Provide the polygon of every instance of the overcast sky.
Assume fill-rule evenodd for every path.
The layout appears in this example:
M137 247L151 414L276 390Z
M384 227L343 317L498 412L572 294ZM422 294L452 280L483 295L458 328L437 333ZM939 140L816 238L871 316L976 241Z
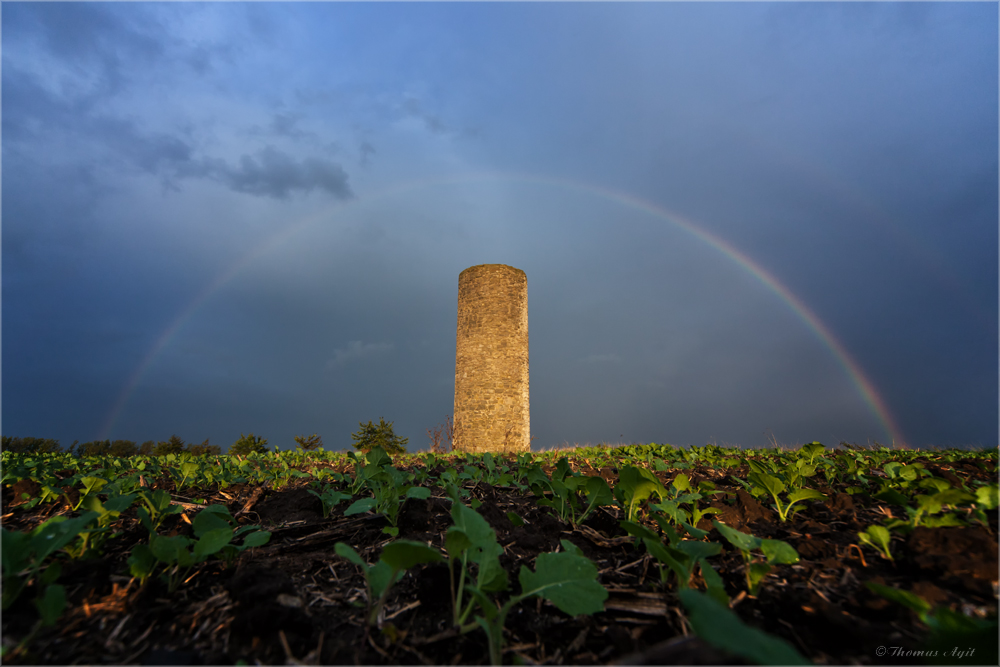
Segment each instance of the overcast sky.
M524 270L528 280L532 430L535 448L602 442L741 445L858 442L997 446L998 427L998 5L994 3L500 4L4 3L2 7L2 433L61 440L182 438L226 447L249 431L286 450L296 435L320 434L328 450L349 446L359 423L384 417L414 450L428 447L426 431L453 412L458 275L465 267L498 262Z

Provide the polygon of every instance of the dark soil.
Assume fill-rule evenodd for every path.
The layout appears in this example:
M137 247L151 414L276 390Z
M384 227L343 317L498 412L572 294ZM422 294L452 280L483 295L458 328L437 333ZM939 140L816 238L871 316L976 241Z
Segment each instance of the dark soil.
M370 563L391 539L382 532L386 519L374 514L343 517L344 502L325 520L320 501L302 485L276 490L233 487L174 493L175 500L199 498L227 505L240 522L259 524L273 533L269 544L243 554L232 570L213 560L203 563L173 595L154 576L142 587L126 573L130 548L147 538L132 507L115 526L121 533L106 544L104 558L87 562L66 562L60 581L67 587L68 607L55 627L42 630L26 649L4 659L11 664L352 664L488 664L487 642L481 630L457 636L452 629L447 566L416 566L391 590L380 627L365 632L365 581L356 567L334 553L336 541L350 544ZM725 582L735 613L747 623L786 640L811 661L826 664L913 664L905 650L918 648L929 632L912 611L872 594L863 584L872 581L915 592L931 603L977 615L997 614L997 511L987 512L990 526L920 529L892 541L894 563L858 545L857 533L899 509L829 489L827 502L815 502L784 524L772 510L730 482L729 475L747 472L701 467L686 471L693 481L710 480L731 494L712 503L722 511L716 517L739 530L789 542L801 556L800 563L775 567L754 598L746 593L743 557L711 527L711 515L699 525L725 548L712 562ZM505 551L501 559L516 590L518 569L568 539L598 565L600 582L610 592L603 613L571 618L547 602L533 599L516 607L508 619L504 660L534 664L745 664L740 660L693 637L673 582L661 584L657 562L635 548L617 522L624 517L605 507L575 528L536 504L532 495L480 483L471 491ZM406 501L399 518L400 538L423 541L442 548L451 503L436 488L431 499ZM58 513L69 513L64 502L20 510L20 494L40 492L22 483L3 490L5 528L27 530ZM9 651L30 631L37 618L29 588L3 616L3 641ZM955 464L935 473L962 481L995 479L995 474ZM168 521L165 531L190 535L194 506ZM582 468L582 473L616 480L615 471ZM174 492L173 484L165 478L152 484ZM897 655L878 653L880 647L901 647ZM515 528L507 514L511 511L524 522Z

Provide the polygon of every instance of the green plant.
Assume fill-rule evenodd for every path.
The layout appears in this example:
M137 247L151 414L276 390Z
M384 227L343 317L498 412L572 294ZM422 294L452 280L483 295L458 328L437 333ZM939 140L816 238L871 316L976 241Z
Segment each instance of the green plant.
M713 520L713 524L723 537L740 551L744 560L747 584L750 595L756 595L761 581L771 570L773 564L793 564L798 562L799 556L793 547L784 541L771 539L764 539L743 533L732 528L717 520ZM759 548L767 559L766 563L753 562L750 552Z
M409 438L400 438L394 434L392 426L393 422L386 423L381 417L378 426L371 421L366 424L359 422L361 429L351 435L354 442L353 446L357 449L366 453L374 447L380 447L391 455L407 453L405 446Z
M297 449L304 451L311 451L320 450L324 447L322 441L318 434L314 434L310 436L294 436L294 439L297 444Z
M106 540L111 530L111 525L120 515L126 509L131 506L136 497L135 494L113 496L103 503L94 495L87 495L80 505L97 514L97 528L84 528L80 533L78 544L65 546L66 551L73 558L82 558L90 554L99 552L102 545Z
M134 547L128 560L131 574L144 582L155 570L158 562L162 564L163 570L162 576L168 585L168 589L172 594L195 565L214 555L230 565L239 553L245 549L265 544L269 540L271 533L259 530L257 526L247 526L234 530L235 522L223 505L211 505L200 511L192 524L196 541L181 535L171 536L151 535L149 544L140 544ZM233 538L248 531L253 531L245 537L242 545L232 545Z
M181 513L184 509L179 505L172 504L170 494L162 489L153 492L143 491L137 494L146 506L137 508L137 513L143 525L151 535L155 534L166 518L171 515Z
M668 498L668 493L659 480L645 468L639 468L632 466L625 466L619 470L619 479L613 490L614 497L626 511L626 520L633 522L642 504L655 492L661 500Z
M74 511L79 509L85 499L93 494L97 494L104 486L108 484L108 480L93 476L87 476L80 480L84 487L84 493L81 493L77 504L73 507Z
M787 474L777 473L773 475L768 473L756 461L750 461L750 467L756 471L750 473L747 478L750 484L758 489L762 489L771 495L775 502L774 506L782 522L786 522L789 515L801 510L801 506L793 509L793 505L803 500L812 499L826 499L823 494L813 489L797 487L802 477L806 477L814 473L815 469L807 465L790 468ZM788 488L787 501L783 503L780 496ZM800 459L798 464L804 464L804 460Z
M485 593L494 593L507 589L507 572L500 566L499 557L504 551L497 542L496 534L483 517L460 501L457 488L450 486L449 490L452 500L451 514L453 523L445 533L445 547L449 557L448 564L450 575L454 626L463 627L477 600L483 598ZM477 564L477 573L474 583L469 573L469 564ZM455 567L460 568L456 576Z
M990 618L971 617L943 606L934 608L923 598L911 592L871 582L864 582L869 590L884 598L907 607L916 613L920 620L931 631L923 644L924 650L932 652L938 664L968 664L968 658L974 658L977 664L996 664L998 660L998 647L997 642L998 622L995 614ZM965 655L957 655L953 647L962 647Z
M392 536L398 535L397 519L402 503L408 498L425 499L430 496L430 489L407 484L408 475L388 464L391 460L386 452L378 445L367 452L367 466L357 466L356 483L371 490L373 496L356 501L344 511L345 517L372 510L383 514L391 525L383 528L383 532Z
M197 514L192 524L193 531L196 537L203 538L213 531L220 530L228 530L231 534L231 538L220 549L209 552L224 561L227 567L231 567L238 555L247 549L262 546L268 542L271 536L270 532L261 530L259 526L254 525L238 526L235 519L224 505L215 504L207 506ZM242 544L234 544L233 540L244 535Z
M60 516L51 518L28 533L6 530L0 526L0 562L2 566L2 609L6 610L13 604L27 585L34 581L38 592L34 602L41 616L40 625L52 626L65 608L65 589L55 582L61 573L61 566L57 561L41 572L47 558L67 545L97 517L97 513L88 511L73 519Z
M890 550L891 535L889 530L883 526L877 525L871 525L863 532L858 532L859 541L863 544L867 545L879 551L888 560L893 560Z
M745 625L734 612L711 597L689 588L678 590L678 595L688 612L688 620L696 635L715 647L762 665L806 665L811 664L793 647L784 640L767 634L755 628Z
M402 576L404 571L418 564L439 562L443 559L440 552L422 543L406 540L397 540L386 545L383 549L378 562L369 566L352 547L342 542L334 544L336 553L359 567L365 579L367 592L367 610L366 619L369 627L376 624L378 616L390 589Z
M323 518L328 518L332 509L341 502L353 498L350 494L345 493L335 490L331 485L327 485L323 490L322 494L310 489L308 492L317 497L321 500L323 507Z
M539 597L552 603L563 612L572 616L593 614L604 610L604 602L608 596L607 590L597 582L598 568L583 555L580 549L563 538L560 542L564 551L540 554L535 561L535 572L522 564L518 579L522 593L510 597L498 610L496 604L487 599L479 598L482 616L476 616L475 620L487 634L491 664L502 665L503 631L507 616L514 606L530 598Z
M268 452L267 446L267 440L251 433L245 437L241 432L241 436L229 449L229 456L246 456L253 453L263 454Z
M709 594L721 603L728 604L729 600L722 581L717 572L708 564L706 559L719 554L722 548L719 543L694 540L683 540L668 524L664 529L670 543L666 546L653 531L643 525L625 520L619 523L629 534L641 540L649 554L655 557L659 563L661 582L666 583L669 572L673 572L680 589L688 588L696 567L700 570ZM707 533L695 530L703 538Z
M527 481L534 494L540 497L537 504L553 508L561 519L575 525L583 522L597 506L613 504L614 498L610 488L604 479L598 476L586 477L573 472L565 456L558 461L551 478L538 466L532 466L527 475ZM578 494L582 491L586 494L587 504L581 513ZM545 497L546 488L553 495L551 499Z

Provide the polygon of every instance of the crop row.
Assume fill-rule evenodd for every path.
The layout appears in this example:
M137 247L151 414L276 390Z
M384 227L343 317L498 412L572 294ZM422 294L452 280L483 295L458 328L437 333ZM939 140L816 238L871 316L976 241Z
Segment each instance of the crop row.
M78 517L55 516L28 532L1 530L3 563L3 610L8 609L25 590L33 593L41 627L54 624L66 606L65 589L58 583L62 559L81 559L100 554L122 513L133 507L149 538L133 547L127 562L130 575L144 582L156 573L173 592L193 568L213 557L230 566L244 550L266 544L271 535L257 526L240 526L224 505L205 505L191 520L193 537L162 535L163 520L183 509L167 490L247 484L281 488L302 477L322 503L324 517L343 504L344 516L374 511L386 519L385 534L398 537L400 509L407 499L428 498L436 487L452 499L451 521L442 549L403 539L386 544L377 563L367 564L349 544L337 543L336 553L358 565L366 579L369 624L374 626L391 587L409 567L445 560L452 573L452 621L457 632L485 631L492 662L500 662L505 619L512 607L531 597L542 597L570 615L601 612L607 593L597 580L597 569L573 543L563 540L559 551L538 556L534 571L523 565L517 577L520 593L511 593L509 574L501 568L496 534L476 511L479 502L468 493L478 482L530 492L538 503L576 527L599 507L618 507L623 531L656 560L663 586L675 585L696 633L754 661L791 663L804 661L790 645L743 625L728 608L730 599L711 561L723 548L702 525L720 511L706 502L728 492L705 480L695 486L684 471L697 464L718 467L753 496L770 503L784 523L833 486L902 508L900 516L857 534L859 543L892 560L892 536L917 528L981 524L989 530L987 512L998 508L998 485L963 481L938 467L957 460L975 460L985 470L995 469L996 451L972 459L969 452L920 453L921 463L916 452L835 450L813 443L793 452L738 452L715 447L679 449L663 445L646 445L615 452L599 449L577 449L574 458L595 469L612 467L617 479L579 473L564 456L526 453L511 459L486 455L444 456L429 454L408 457L409 469L398 469L384 450L375 447L364 456L326 452L285 452L229 457L183 455L79 458L62 454L26 455L3 452L3 484L24 490L24 506L63 500ZM789 543L747 535L715 519L710 526L743 556L747 593L755 596L772 568L797 562L799 556ZM962 632L982 631L981 622L944 609L933 610L910 593L871 585L877 593L918 610L930 627Z

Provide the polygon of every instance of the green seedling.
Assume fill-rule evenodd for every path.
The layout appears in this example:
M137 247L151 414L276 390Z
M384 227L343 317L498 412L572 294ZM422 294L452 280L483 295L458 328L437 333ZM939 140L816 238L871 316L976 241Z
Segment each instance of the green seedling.
M356 501L343 512L346 517L371 510L384 515L391 525L383 528L383 532L394 537L398 535L397 518L402 504L408 498L423 499L430 497L430 488L407 485L407 474L394 468L388 455L381 447L376 446L367 455L368 464L363 467L357 466L357 479L372 492L373 496Z
M664 527L670 543L666 546L653 531L638 523L623 521L619 524L630 534L642 541L648 553L657 559L662 583L666 583L670 572L674 573L679 588L688 588L696 568L700 569L709 595L721 603L728 605L729 599L720 576L707 562L707 558L717 555L721 552L721 543L692 540L684 540L668 525ZM708 534L703 531L697 531L703 537Z
M322 494L310 489L308 492L317 497L321 500L323 508L323 518L328 518L333 508L345 500L349 500L353 497L349 494L338 491L328 484L323 490Z
M818 442L814 441L815 442L808 443L802 446L799 450L799 455L803 457L808 457L808 463L811 467L813 465L816 457L824 452L825 446Z
M183 512L183 507L171 503L171 496L167 491L159 490L151 493L147 491L138 492L138 496L146 506L137 508L137 513L143 525L148 531L151 536L155 534L166 518L171 515Z
M891 561L894 560L891 554L890 549L891 535L889 530L883 526L877 525L871 525L863 532L859 532L858 535L860 542L877 550L887 559Z
M588 477L574 474L566 457L561 457L550 479L539 466L534 466L527 475L529 485L535 495L542 497L537 501L539 505L553 508L561 519L575 526L584 521L597 506L613 504L614 498L610 488L604 479L598 476ZM582 490L586 494L587 504L581 513L580 509L579 494ZM551 499L543 497L546 489L553 494Z
M643 502L655 493L660 500L668 498L668 493L660 481L650 472L646 469L632 466L624 466L619 473L619 479L613 490L615 498L626 511L626 520L634 521Z
M445 533L445 547L449 557L448 563L452 590L453 622L456 627L463 627L478 599L483 598L486 593L495 593L507 589L507 574L500 564L499 557L504 551L497 541L495 532L481 515L462 503L454 486L450 486L448 490L452 498L451 514L453 523ZM471 577L470 568L471 563L477 566L475 580Z
M84 500L92 494L97 494L104 486L108 484L108 480L102 478L91 476L87 476L80 480L84 487L84 493L81 493L78 502L73 508L74 511L78 510Z
M775 501L774 507L778 513L782 522L786 522L789 515L801 510L801 506L793 509L793 505L803 500L812 499L826 499L823 494L813 489L805 488L795 488L787 485L778 477L764 472L758 468L758 472L751 472L747 478L750 484L769 493ZM796 482L809 470L798 469L789 477ZM786 501L782 502L780 495L787 489L791 489ZM754 462L751 462L751 467L754 468Z
M985 619L966 615L944 606L934 608L923 598L911 592L871 582L864 582L867 588L881 597L904 606L915 612L922 623L931 630L922 648L942 658L939 664L967 664L972 657L979 664L998 664L998 648L997 641L998 623L996 615ZM952 649L957 646L968 652L957 657Z
M200 467L198 461L183 461L179 467L179 475L173 475L176 482L176 486L177 490L181 490L184 486L185 482L189 479L193 480L197 478L199 469Z
M61 572L60 564L55 562L42 569L47 558L67 545L97 517L96 512L87 512L71 520L63 516L53 517L28 533L9 531L0 527L0 562L2 566L2 609L6 610L16 601L25 587L35 580L38 593L34 602L41 618L30 636L34 636L40 626L53 626L65 607L65 591L63 586L55 583ZM21 644L28 642L27 637Z
M598 568L572 543L564 539L560 541L564 552L540 554L536 559L534 572L522 565L518 577L522 592L509 598L498 611L496 604L483 596L477 596L483 615L475 617L475 621L487 634L491 664L502 665L503 633L506 617L514 606L535 596L547 600L565 613L573 616L596 613L604 610L604 602L608 596L606 589L597 582Z
M367 611L366 618L368 627L375 625L390 589L403 575L406 570L418 564L439 562L443 559L440 552L422 543L406 540L398 540L385 546L378 562L369 566L353 548L342 542L337 542L334 547L337 554L358 566L361 570L366 582L367 596Z
M736 530L717 520L713 520L713 524L723 537L740 551L744 560L749 595L756 595L761 581L771 570L773 564L793 564L798 562L799 556L793 547L784 541L771 539L764 539L749 535ZM750 552L757 549L761 550L766 558L766 563L753 562L753 558Z
M238 556L247 549L262 546L268 542L271 536L271 532L262 530L256 525L238 526L225 505L209 505L199 512L195 518L192 525L193 531L196 537L202 538L212 531L221 530L227 530L231 533L230 541L225 543L220 549L210 552L225 562L227 568L232 566ZM242 544L237 545L232 542L239 536L244 536Z
M807 665L812 664L785 640L767 634L755 628L745 625L733 611L711 597L689 588L678 590L678 595L688 612L688 620L696 635L713 646L761 665Z
M74 543L65 547L66 552L74 559L98 554L102 545L111 534L111 524L118 519L121 513L132 505L136 497L135 494L112 496L103 504L96 495L89 495L85 497L81 504L84 508L97 514L97 527L84 529L80 532L78 540Z

